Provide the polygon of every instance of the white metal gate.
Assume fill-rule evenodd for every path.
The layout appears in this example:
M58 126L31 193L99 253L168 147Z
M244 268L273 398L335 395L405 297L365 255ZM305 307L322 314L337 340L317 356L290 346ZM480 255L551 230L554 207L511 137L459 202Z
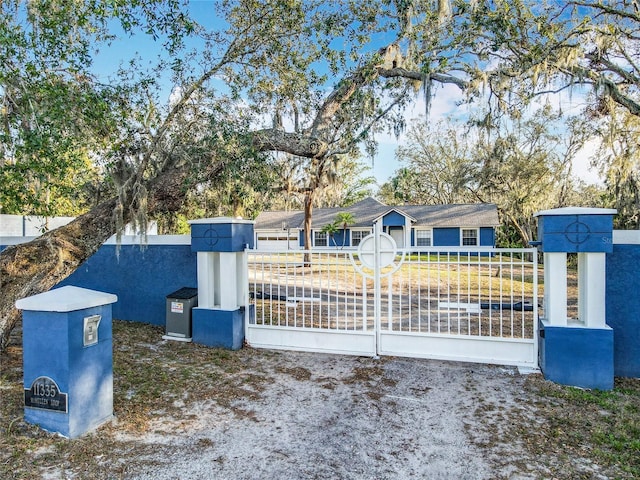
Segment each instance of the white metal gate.
M399 250L391 237L378 231L363 240L357 250L344 249L268 252L248 250L250 308L245 332L247 341L253 347L339 353L361 355L390 355L430 358L533 367L537 366L538 273L536 249L495 249L463 247L413 247Z

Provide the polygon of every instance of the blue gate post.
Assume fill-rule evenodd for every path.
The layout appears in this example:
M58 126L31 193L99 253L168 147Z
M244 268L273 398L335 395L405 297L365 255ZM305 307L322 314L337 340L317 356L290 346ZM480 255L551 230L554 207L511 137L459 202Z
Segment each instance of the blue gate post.
M118 300L115 295L72 286L66 286L16 301L16 308L23 310L23 355L25 418L27 422L39 425L45 430L55 432L69 438L75 438L113 418L112 314L110 305Z
M586 388L609 390L613 388L614 373L613 358L613 330L606 324L605 303L606 254L612 251L613 216L617 210L606 209L569 207L538 212L538 232L540 249L544 255L544 314L540 321L539 349L540 367L545 377L557 383ZM578 319L567 319L567 253L578 253Z
M224 217L189 221L191 222L192 251L197 252L198 304L192 311L192 334L193 342L210 346L236 350L242 347L244 340L244 314L248 297L248 270L245 249L254 247L253 221Z

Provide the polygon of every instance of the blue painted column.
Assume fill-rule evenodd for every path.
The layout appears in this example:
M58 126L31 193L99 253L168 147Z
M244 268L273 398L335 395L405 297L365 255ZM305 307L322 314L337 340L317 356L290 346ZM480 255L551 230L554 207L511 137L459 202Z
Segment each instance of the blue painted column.
M537 212L539 244L544 256L544 315L540 318L539 353L540 366L545 377L557 383L585 388L612 389L614 377L613 354L613 330L606 324L605 305L606 254L612 251L613 216L617 210L592 208L570 207ZM567 318L567 253L578 253L578 319Z
M16 308L23 310L23 352L25 420L30 423L37 424L47 431L56 432L68 438L75 438L95 428L113 417L112 319L111 306L118 298L114 295L72 286L66 286L16 301Z
M247 306L248 274L246 248L253 248L254 242L253 221L224 217L191 221L192 251L197 252L198 304L192 311L192 334L193 342L210 346L236 350L242 347L244 340L244 316Z

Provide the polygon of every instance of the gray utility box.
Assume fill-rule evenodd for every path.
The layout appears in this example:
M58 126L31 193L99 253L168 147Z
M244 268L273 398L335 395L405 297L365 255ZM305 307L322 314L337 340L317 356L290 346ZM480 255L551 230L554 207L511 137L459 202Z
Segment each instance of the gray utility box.
M178 339L191 339L192 335L192 324L191 320L192 308L197 306L198 292L197 288L184 287L166 296L166 336Z

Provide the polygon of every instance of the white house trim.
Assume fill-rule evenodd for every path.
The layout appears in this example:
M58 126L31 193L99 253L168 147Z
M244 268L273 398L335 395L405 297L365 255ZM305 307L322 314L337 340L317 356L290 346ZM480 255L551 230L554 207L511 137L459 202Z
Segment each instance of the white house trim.
M358 246L353 244L353 236L354 232L364 232L362 238L372 233L372 228L366 227L351 227L347 229L350 231L349 242L349 246Z
M473 246L475 247L480 246L480 228L478 227L460 227L460 246ZM475 231L476 235L475 237L477 242L473 245L464 245L464 232L467 231Z
M429 232L429 243L428 247L433 246L433 228L429 227L415 227L413 228L414 234L414 245L412 246L419 246L418 243L418 232Z

